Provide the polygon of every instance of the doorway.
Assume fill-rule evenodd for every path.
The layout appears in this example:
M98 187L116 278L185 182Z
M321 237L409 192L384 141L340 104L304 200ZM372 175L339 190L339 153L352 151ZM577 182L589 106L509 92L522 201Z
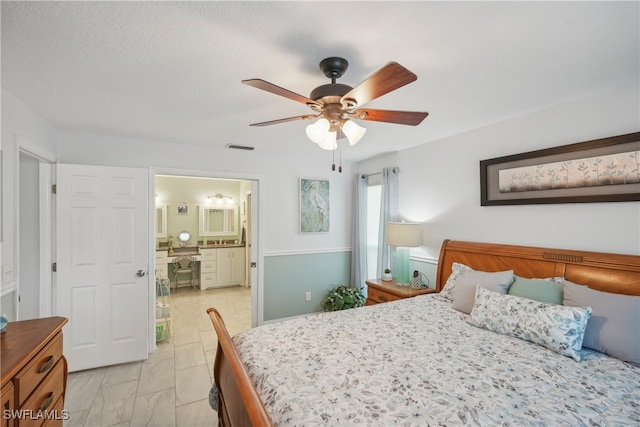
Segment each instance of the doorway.
M156 255L160 257L158 277L167 277L173 285L171 264L165 269L163 256L171 245L174 255L179 250L197 252L196 280L198 284L197 289L206 290L238 285L250 288L251 297L248 309L251 313L251 327L256 326L261 322L259 298L258 261L257 228L258 209L256 202L260 178L252 177L234 176L186 171L157 170L152 172L153 192L154 197L152 202L156 208L153 227L154 244L151 259L156 259ZM214 251L220 258L228 256L234 257L229 266L231 272L225 270L225 263L222 259L215 261L214 273L210 272L210 265L200 258ZM183 235L186 230L189 241L180 242L177 235ZM202 227L215 227L228 227L217 230ZM239 266L237 260L241 256L243 260ZM220 218L212 218L217 212ZM162 222L167 225L158 227Z
M52 280L53 216L51 187L52 179L52 164L55 160L54 156L31 144L20 137L16 136L17 167L15 185L15 191L18 196L18 203L16 219L17 225L16 251L18 261L16 278L17 290L15 316L16 320L26 320L50 316L52 312Z

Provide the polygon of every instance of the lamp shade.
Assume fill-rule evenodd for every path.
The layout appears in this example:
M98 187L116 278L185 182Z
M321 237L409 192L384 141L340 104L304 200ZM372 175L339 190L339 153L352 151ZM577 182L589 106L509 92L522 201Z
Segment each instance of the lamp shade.
M413 247L420 246L422 242L422 235L421 224L413 223L408 223L388 222L386 232L386 243L391 246L404 247Z
M321 144L325 139L330 128L330 124L328 120L324 118L322 118L315 122L316 123L311 124L306 127L306 133L310 140L317 144Z
M350 145L354 145L363 137L366 132L365 128L360 126L351 120L347 120L342 126L342 131L346 136L348 140Z
M325 136L324 140L317 144L322 148L322 149L331 151L337 149L336 135L336 131L328 131Z

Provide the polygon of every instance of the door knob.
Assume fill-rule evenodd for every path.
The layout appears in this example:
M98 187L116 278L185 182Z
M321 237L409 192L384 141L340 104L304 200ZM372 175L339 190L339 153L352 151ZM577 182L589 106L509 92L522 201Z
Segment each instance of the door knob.
M138 278L139 277L144 277L146 273L145 272L144 270L138 270L136 274Z

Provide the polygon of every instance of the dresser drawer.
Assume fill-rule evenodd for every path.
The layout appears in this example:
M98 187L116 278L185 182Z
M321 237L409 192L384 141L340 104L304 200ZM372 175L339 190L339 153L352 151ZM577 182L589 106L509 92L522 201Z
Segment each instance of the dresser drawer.
M14 427L14 419L3 415L7 413L4 411L9 411L15 409L14 400L14 389L13 384L10 380L6 385L3 386L1 392L2 416L0 419L2 421L0 424L3 427Z
M201 248L201 253L202 261L215 261L217 258L217 249L212 249L202 250Z
M372 300L372 301L381 303L398 300L402 299L402 298L370 287L368 289L368 299Z
M204 258L201 262L201 273L215 273L216 271L216 263L214 259L214 261L208 260L204 260Z
M52 342L35 356L28 365L19 372L14 378L14 385L16 388L17 406L22 405L25 400L38 385L57 364L62 357L63 346L62 339L62 334L59 334Z
M56 364L48 373L42 382L33 392L20 408L23 414L33 414L33 418L27 415L25 418L20 419L18 423L19 427L33 427L43 425L45 415L56 416L61 416L61 407L57 415L53 411L61 404L65 386L66 361L61 358ZM36 416L41 410L43 415L39 417Z
M216 273L202 273L201 276L200 281L200 285L201 289L204 289L211 286L215 286L217 284L216 277Z
M63 427L63 421L69 418L68 412L64 410L64 400L61 396L56 402L41 427Z

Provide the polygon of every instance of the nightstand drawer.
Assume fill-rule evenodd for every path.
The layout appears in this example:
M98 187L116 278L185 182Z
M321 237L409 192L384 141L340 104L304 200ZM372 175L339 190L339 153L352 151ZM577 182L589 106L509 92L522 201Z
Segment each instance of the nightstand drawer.
M381 303L398 300L403 298L372 288L370 285L368 288L368 299L377 302Z

